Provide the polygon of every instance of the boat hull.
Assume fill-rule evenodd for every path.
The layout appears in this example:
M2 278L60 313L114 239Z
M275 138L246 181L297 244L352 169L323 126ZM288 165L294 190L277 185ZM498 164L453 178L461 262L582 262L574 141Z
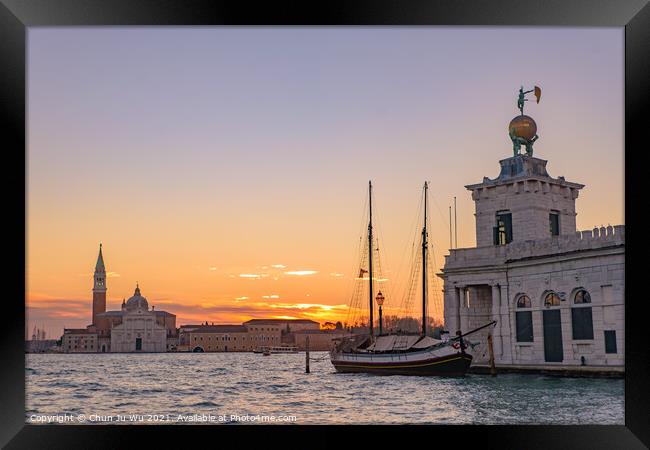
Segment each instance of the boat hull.
M332 363L337 371L343 373L371 373L381 375L408 375L431 376L449 376L456 377L465 375L471 364L473 358L469 353L459 353L410 361L348 361L332 359Z

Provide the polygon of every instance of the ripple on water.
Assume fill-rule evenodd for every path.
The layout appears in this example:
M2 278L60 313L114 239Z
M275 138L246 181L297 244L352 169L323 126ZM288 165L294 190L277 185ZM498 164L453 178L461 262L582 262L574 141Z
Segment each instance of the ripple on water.
M200 407L217 407L221 405L211 401L203 401L201 402L194 403L190 405L187 406Z
M304 355L284 355L280 358L261 358L257 355L243 354L158 354L136 355L120 354L98 355L30 355L26 372L26 411L31 414L93 413L100 404L102 410L133 414L151 414L163 412L174 414L198 414L209 411L216 414L250 414L295 415L300 423L387 423L512 424L535 423L576 424L624 424L624 380L567 379L533 375L503 374L496 378L473 375L458 379L448 379L394 376L382 377L365 374L339 374L334 371L328 361L313 365L311 375L304 374Z

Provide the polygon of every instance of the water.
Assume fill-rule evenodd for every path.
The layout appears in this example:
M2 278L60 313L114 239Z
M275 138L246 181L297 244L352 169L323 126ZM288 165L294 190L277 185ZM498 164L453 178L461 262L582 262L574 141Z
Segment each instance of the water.
M502 374L495 378L483 375L468 375L464 378L411 377L336 373L325 352L314 352L310 375L304 373L305 354L275 354L268 356L250 353L86 354L26 354L26 421L33 423L43 421L78 424L80 414L85 423L117 423L119 417L131 423L171 423L190 420L206 423L256 423L263 422L311 424L425 423L430 424L624 424L624 379L557 378L538 375Z

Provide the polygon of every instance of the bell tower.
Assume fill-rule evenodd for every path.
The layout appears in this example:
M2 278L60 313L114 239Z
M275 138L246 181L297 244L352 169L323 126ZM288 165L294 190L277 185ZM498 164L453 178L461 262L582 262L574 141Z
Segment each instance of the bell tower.
M106 274L102 252L102 245L100 242L100 246L94 274L93 298L92 319L92 324L97 326L97 315L106 311Z

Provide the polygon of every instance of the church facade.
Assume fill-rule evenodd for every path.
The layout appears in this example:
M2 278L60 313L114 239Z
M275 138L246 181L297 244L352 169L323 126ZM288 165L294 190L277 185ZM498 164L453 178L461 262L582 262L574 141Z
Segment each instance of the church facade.
M623 225L600 227L577 232L575 202L584 185L567 181L564 177L552 178L546 170L547 161L525 154L516 154L512 157L500 161L501 171L496 179L484 178L481 183L464 186L470 191L475 204L476 230L476 248L451 249L440 276L444 281L444 312L446 328L453 333L457 330L468 331L495 320L497 324L470 336L469 340L481 342L474 350L474 363L487 363L489 357L487 334L492 334L495 364L499 366L541 366L545 367L596 366L608 370L624 370L624 281L625 237Z
M106 272L100 243L100 248L93 279L92 323L83 329L65 329L62 338L62 348L64 352L69 353L145 352L164 352L175 349L178 339L178 335L176 327L176 315L164 311L156 310L153 305L150 309L147 299L141 295L139 286L135 287L134 295L127 300L123 300L121 309L116 311L106 311Z

